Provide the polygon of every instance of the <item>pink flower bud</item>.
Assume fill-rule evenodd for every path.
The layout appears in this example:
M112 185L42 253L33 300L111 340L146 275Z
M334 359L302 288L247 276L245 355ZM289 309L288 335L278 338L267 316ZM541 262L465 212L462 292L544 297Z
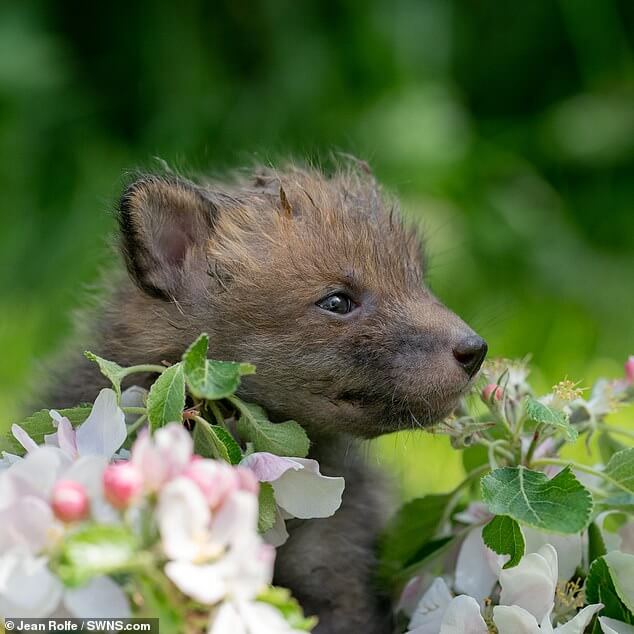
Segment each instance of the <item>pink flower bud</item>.
M240 490L246 491L258 495L260 486L259 481L251 469L238 466L234 469L238 477L239 485Z
M235 469L224 463L208 459L191 461L185 470L182 475L196 483L199 488L212 509L218 508L226 499L240 488L240 480Z
M634 383L634 354L627 359L625 366L625 374L627 382Z
M482 398L485 403L491 402L492 400L499 401L502 399L504 391L503 388L498 385L492 383L485 386L482 391Z
M72 522L82 520L88 516L90 504L85 488L80 484L76 482L68 480L60 480L53 487L51 505L54 513L57 518L64 522Z
M134 463L127 461L111 464L107 466L103 474L103 485L104 495L111 505L118 509L124 509L128 507L132 501L139 496L143 488L143 476L141 470Z

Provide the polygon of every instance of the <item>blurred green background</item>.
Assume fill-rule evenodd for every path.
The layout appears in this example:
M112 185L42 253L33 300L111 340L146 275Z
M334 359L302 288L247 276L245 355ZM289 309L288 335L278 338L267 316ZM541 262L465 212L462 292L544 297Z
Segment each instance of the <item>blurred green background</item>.
M126 169L165 162L182 170L214 170L286 156L320 157L334 148L367 158L386 187L399 193L408 214L426 228L432 265L429 278L435 291L489 340L492 356L533 356L538 385L546 388L564 376L588 382L600 373L619 374L626 354L634 352L634 5L630 0L541 0L509 3L492 0L241 1L160 3L144 0L89 6L79 1L1 3L0 9L0 425L16 419L20 401L41 360L54 353L71 334L70 317L107 261L106 237L114 225L112 207ZM460 472L460 455L447 447L446 439L406 434L384 439L373 459L400 472L408 494L448 488Z

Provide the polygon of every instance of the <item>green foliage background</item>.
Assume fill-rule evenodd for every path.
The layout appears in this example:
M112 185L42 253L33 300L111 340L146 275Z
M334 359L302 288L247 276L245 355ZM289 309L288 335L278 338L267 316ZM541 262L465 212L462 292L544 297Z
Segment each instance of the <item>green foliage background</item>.
M435 291L489 340L492 356L532 356L543 387L565 376L588 381L600 373L619 374L624 356L634 352L634 4L626 0L544 0L508 3L492 0L239 1L162 3L146 0L90 5L73 0L0 4L0 423L5 426L19 415L19 402L40 361L58 349L71 334L70 315L109 257L106 237L113 226L112 210L125 170L162 161L182 170L220 170L257 159L264 162L288 155L319 157L336 148L368 159L385 186L398 192L410 217L426 229L431 257L430 281ZM460 472L460 457L443 439L403 433L382 440L374 459L401 471L406 494L447 489Z

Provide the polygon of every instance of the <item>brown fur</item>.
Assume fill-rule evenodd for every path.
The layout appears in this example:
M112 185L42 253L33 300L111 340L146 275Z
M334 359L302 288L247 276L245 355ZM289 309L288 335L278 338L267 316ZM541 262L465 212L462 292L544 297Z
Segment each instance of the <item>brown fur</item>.
M274 421L292 418L304 425L312 439L311 455L319 459L324 473L346 477L344 504L332 519L290 523L291 538L278 554L276 582L289 586L308 610L319 615L318 634L390 632L389 609L373 588L374 541L384 519L384 497L378 476L364 465L356 453L353 437L373 437L385 432L427 424L448 414L471 379L452 355L456 344L473 333L461 320L439 303L423 284L424 267L416 236L402 226L395 203L383 196L372 176L362 169L346 168L327 178L320 171L292 166L280 171L259 168L253 177L225 185L214 183L199 185L170 177L144 176L129 187L121 200L120 227L129 280L119 279L109 303L101 311L90 346L99 354L122 364L173 362L201 331L209 332L211 357L254 362L258 373L245 379L238 394L267 408ZM93 399L105 382L94 366L78 359L56 390L53 405L62 406ZM359 308L348 315L325 313L315 302L336 291L348 293Z

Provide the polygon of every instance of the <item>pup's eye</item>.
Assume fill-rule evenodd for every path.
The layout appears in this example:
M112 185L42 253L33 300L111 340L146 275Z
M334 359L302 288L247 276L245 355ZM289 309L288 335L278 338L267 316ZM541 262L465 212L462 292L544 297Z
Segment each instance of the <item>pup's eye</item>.
M326 311L338 314L346 314L351 312L355 308L355 304L349 296L343 293L334 293L322 299L316 303L317 306Z

